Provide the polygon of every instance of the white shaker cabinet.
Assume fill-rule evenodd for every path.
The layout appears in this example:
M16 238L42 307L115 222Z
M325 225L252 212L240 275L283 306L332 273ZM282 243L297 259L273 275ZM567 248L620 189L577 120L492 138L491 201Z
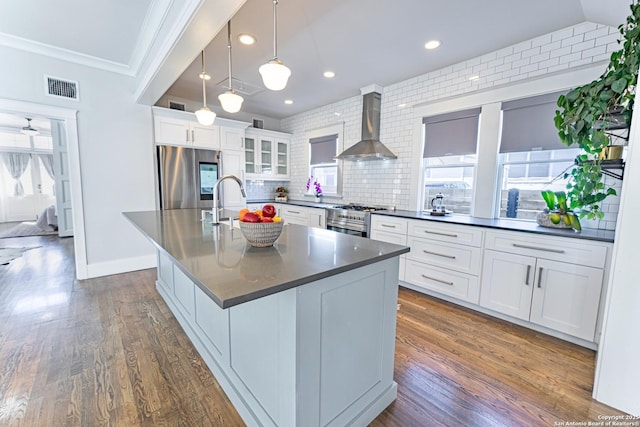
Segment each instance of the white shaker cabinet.
M255 129L249 129L246 133L244 142L246 179L272 180L289 180L289 146L291 135L279 132Z
M295 224L318 228L326 229L326 210L322 208L315 208L292 205L282 204L280 216L281 216L285 224Z
M370 238L374 240L406 246L407 244L407 234L408 220L401 218L378 215L371 215L371 227ZM405 276L406 254L400 255L399 272L399 280L405 281Z
M523 233L488 232L487 237L487 248L484 255L480 305L489 309L589 341L594 341L597 324L607 250L606 246L586 241L527 235ZM580 261L584 265L573 263Z
M220 126L220 143L222 163L222 174L226 175L229 174L236 176L246 185L245 176L245 162L244 139L245 129L250 123L224 119L216 119ZM244 207L246 203L246 199L241 194L240 188L234 180L225 180L221 185L222 204L226 209L238 210Z
M411 247L411 251L407 256L405 271L405 281L415 286L432 291L474 304L478 304L479 294L479 278L482 254L483 231L477 228L433 221L409 220L407 234L407 245Z
M156 144L167 145L185 146L194 148L215 149L220 149L220 130L218 125L205 126L198 123L194 113L165 109L167 108L152 107L154 119L154 136Z

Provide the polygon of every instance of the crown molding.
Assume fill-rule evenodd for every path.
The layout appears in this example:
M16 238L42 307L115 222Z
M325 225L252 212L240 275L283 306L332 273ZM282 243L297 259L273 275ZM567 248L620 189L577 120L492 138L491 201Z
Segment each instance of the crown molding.
M148 10L143 23L131 57L129 67L133 71L132 75L137 75L142 65L147 59L152 47L160 35L162 27L175 0L152 0L151 4Z
M103 59L73 51L46 44L4 33L0 33L0 45L41 55L73 63L129 76L134 76L132 69L126 64L119 63Z

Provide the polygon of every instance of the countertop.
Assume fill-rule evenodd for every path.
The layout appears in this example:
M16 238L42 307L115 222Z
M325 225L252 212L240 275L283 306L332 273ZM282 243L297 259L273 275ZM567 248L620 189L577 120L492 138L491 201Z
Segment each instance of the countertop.
M550 228L538 226L535 222L504 219L490 219L476 218L464 215L460 215L452 214L444 216L433 216L428 213L413 211L398 210L394 211L376 211L374 214L432 221L497 229L533 233L543 235L548 235L600 241L607 242L613 242L615 232L608 230L599 230L583 228L581 232L576 232L572 229L562 229Z
M315 208L322 208L326 209L331 208L341 203L330 203L316 202L315 200L311 199L307 201L305 200L289 200L285 202L281 201L276 201L273 199L258 199L254 200L247 200L246 204L277 204L288 205L301 206Z
M580 232L576 232L571 229L558 229L538 226L536 222L505 219L486 219L454 214L443 216L433 216L425 212L419 211L396 210L394 211L381 211L371 212L375 214L393 216L414 219L436 221L448 223L506 230L526 232L538 234L599 241L612 243L614 240L615 232L610 230L600 230L585 228ZM247 201L247 203L277 203L319 208L331 208L337 204L334 203L317 203L313 201L295 200L289 200L286 202L277 202L273 200L263 199L265 200L257 200Z
M178 209L161 211L127 212L122 214L159 249L167 254L186 275L190 278L222 308L226 308L397 256L409 252L409 248L326 230L286 223L280 236L272 248L255 248L250 246L239 229L232 229L226 224L215 226L201 220L201 209ZM223 213L222 216L233 216L233 213Z

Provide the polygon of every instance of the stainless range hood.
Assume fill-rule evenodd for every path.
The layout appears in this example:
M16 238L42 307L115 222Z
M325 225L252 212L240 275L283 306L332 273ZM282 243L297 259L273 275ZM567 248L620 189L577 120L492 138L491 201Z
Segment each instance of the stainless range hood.
M335 157L337 159L341 159L351 161L365 161L374 160L397 159L397 156L390 151L379 139L380 135L381 94L376 92L371 92L363 95L362 134L362 140L358 142Z

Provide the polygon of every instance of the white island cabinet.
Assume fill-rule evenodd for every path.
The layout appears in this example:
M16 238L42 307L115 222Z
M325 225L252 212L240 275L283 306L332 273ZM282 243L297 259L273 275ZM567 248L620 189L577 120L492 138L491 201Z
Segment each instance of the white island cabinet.
M272 248L251 248L238 229L201 223L199 209L125 213L126 217L158 247L158 274L157 289L247 425L252 426L366 426L396 398L397 386L393 380L398 278L398 257L407 251L405 247L309 227L292 224L285 228Z

